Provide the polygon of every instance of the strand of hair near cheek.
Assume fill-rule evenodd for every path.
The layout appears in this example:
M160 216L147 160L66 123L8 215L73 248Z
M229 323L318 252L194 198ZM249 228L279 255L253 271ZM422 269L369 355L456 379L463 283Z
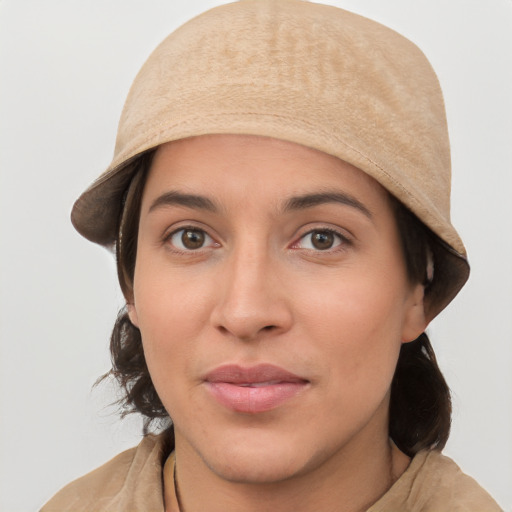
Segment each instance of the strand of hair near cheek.
M390 437L403 452L412 457L421 450L428 449L443 450L450 433L452 409L450 391L438 365L433 348L426 333L422 333L415 341L402 344L397 366L392 383L390 405Z

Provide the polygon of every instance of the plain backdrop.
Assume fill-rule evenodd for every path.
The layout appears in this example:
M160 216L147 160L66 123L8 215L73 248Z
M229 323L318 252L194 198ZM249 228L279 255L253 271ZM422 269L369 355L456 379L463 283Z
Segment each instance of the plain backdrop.
M111 384L91 388L97 377L109 369L108 337L118 309L123 305L111 254L79 237L72 228L68 217L73 200L107 166L112 154L118 118L131 81L148 54L168 33L194 15L223 2L213 0L0 0L0 429L0 511L21 512L36 510L65 484L140 441L141 423L136 417L121 422L110 404L118 395ZM328 2L380 21L410 38L422 48L437 70L445 95L452 146L453 178L453 220L467 246L472 266L471 280L453 303L434 322L430 331L439 359L454 396L453 433L445 452L488 489L508 512L512 510L512 16L511 0L335 0Z

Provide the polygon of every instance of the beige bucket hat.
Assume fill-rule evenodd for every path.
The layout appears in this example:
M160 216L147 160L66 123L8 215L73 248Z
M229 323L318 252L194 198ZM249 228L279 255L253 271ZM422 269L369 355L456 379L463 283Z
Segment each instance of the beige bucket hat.
M425 56L412 42L381 24L341 9L300 0L243 0L212 9L193 19L168 36L153 52L135 78L120 119L114 157L109 167L77 200L72 211L72 221L76 229L87 239L108 247L114 244L125 192L132 178L138 156L166 142L197 135L218 133L249 134L273 137L305 145L335 156L359 168L378 181L438 236L442 255L436 266L433 287L443 279L442 293L432 293L427 314L432 318L450 302L467 280L469 273L465 247L450 221L450 152L443 97L436 75Z

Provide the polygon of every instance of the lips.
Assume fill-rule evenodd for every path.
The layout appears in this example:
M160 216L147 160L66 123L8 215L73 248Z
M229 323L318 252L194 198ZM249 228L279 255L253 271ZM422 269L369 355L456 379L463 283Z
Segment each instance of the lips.
M207 388L214 398L222 405L236 412L256 414L272 410L282 405L308 387L309 381L274 365L263 364L246 368L236 365L227 365L219 367L208 373L204 379Z

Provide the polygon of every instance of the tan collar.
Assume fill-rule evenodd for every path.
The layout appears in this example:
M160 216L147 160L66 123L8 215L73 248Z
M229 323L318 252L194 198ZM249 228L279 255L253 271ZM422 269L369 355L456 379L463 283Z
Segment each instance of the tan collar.
M180 510L176 494L174 473L175 469L175 454L173 451L168 457L163 468L163 487L165 508L165 512L180 512Z
M75 512L88 512L95 511L124 512L128 510L136 510L142 512L180 512L174 486L174 476L175 460L173 452L174 444L173 436L168 433L157 436L147 435L138 447L123 452L99 468L66 486L42 508L40 512L54 512L68 510ZM388 512L392 510L406 510L410 512L448 510L482 510L496 512L501 510L491 497L471 478L463 474L454 462L435 451L423 451L416 455L407 469L384 496L369 508L367 512Z

